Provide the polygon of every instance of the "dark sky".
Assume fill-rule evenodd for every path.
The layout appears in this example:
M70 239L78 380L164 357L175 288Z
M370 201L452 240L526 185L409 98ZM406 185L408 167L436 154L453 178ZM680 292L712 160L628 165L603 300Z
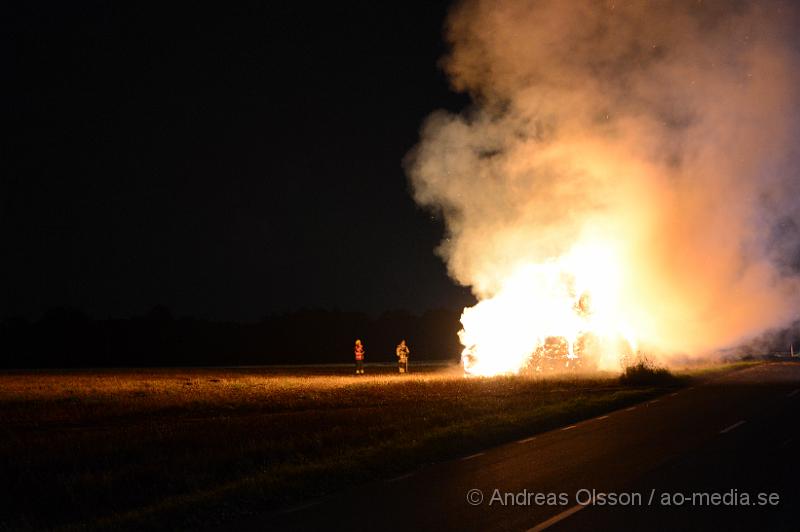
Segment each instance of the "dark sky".
M13 137L2 178L3 306L2 315L35 318L54 305L77 307L96 317L140 315L156 304L166 304L177 315L244 321L307 306L378 312L390 309L458 308L471 302L468 290L454 286L433 250L443 234L441 222L415 206L400 162L416 141L422 119L436 108L461 109L467 99L451 92L436 62L443 52L442 27L448 2L340 2L323 9L310 4L265 2L208 8L164 2L155 7L112 3L24 2L2 17L5 124Z

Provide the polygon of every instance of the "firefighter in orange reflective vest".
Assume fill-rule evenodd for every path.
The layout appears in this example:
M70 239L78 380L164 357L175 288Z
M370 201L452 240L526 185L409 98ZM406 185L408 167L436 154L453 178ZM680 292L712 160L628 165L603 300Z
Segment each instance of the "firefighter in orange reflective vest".
M405 340L402 340L400 344L396 347L396 355L398 359L398 363L399 373L408 373L408 357L410 351L406 344Z
M364 374L364 362L365 350L359 338L355 342L354 352L355 356L356 370L356 374Z

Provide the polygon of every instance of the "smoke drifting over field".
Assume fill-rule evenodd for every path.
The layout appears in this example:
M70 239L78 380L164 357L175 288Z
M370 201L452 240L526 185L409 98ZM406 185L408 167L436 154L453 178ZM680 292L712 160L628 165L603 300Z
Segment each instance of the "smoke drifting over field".
M460 114L435 111L423 126L420 143L406 160L417 203L443 212L449 234L439 250L455 280L471 287L480 301L495 298L525 265L551 263L587 243L611 249L618 265L613 309L643 347L663 353L699 354L740 343L768 329L784 327L798 317L800 285L797 269L800 229L798 164L800 55L794 32L798 26L797 10L790 3L711 1L630 2L489 0L464 2L453 8L445 28L451 51L442 63L455 89L471 94L473 107Z

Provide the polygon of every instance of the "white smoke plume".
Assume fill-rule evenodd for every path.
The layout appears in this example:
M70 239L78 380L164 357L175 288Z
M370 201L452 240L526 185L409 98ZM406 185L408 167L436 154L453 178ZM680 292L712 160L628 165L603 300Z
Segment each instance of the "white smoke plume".
M698 355L746 341L764 331L789 324L800 316L800 277L797 272L800 221L798 165L800 62L797 9L789 2L685 1L473 0L455 5L445 25L450 52L441 62L455 89L470 94L473 104L460 115L437 110L423 124L420 143L405 160L417 203L443 212L448 234L439 251L455 280L471 288L480 301L495 297L513 273L529 264L542 264L566 255L580 241L609 242L622 265L617 285L619 308L641 344L664 354Z

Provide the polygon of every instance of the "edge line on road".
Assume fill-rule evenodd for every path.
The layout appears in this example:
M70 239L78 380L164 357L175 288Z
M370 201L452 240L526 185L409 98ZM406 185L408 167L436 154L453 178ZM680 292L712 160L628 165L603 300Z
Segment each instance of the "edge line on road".
M568 517L585 508L585 505L578 504L558 514L528 530L525 532L540 532Z
M570 430L576 428L577 425L572 425L565 427L561 429L561 431L565 431Z
M484 452L480 452L461 458L462 462L463 461L469 460L483 455L485 454Z
M532 441L536 439L536 436L532 436L534 437L525 438L527 439L518 440L517 443L521 443L519 444L526 443Z
M415 475L415 472L411 472L400 476L389 479L385 482L389 483L392 483L400 481L411 477Z
M747 421L743 420L740 420L732 425L720 431L720 434L724 434L729 432L737 428L742 425Z

